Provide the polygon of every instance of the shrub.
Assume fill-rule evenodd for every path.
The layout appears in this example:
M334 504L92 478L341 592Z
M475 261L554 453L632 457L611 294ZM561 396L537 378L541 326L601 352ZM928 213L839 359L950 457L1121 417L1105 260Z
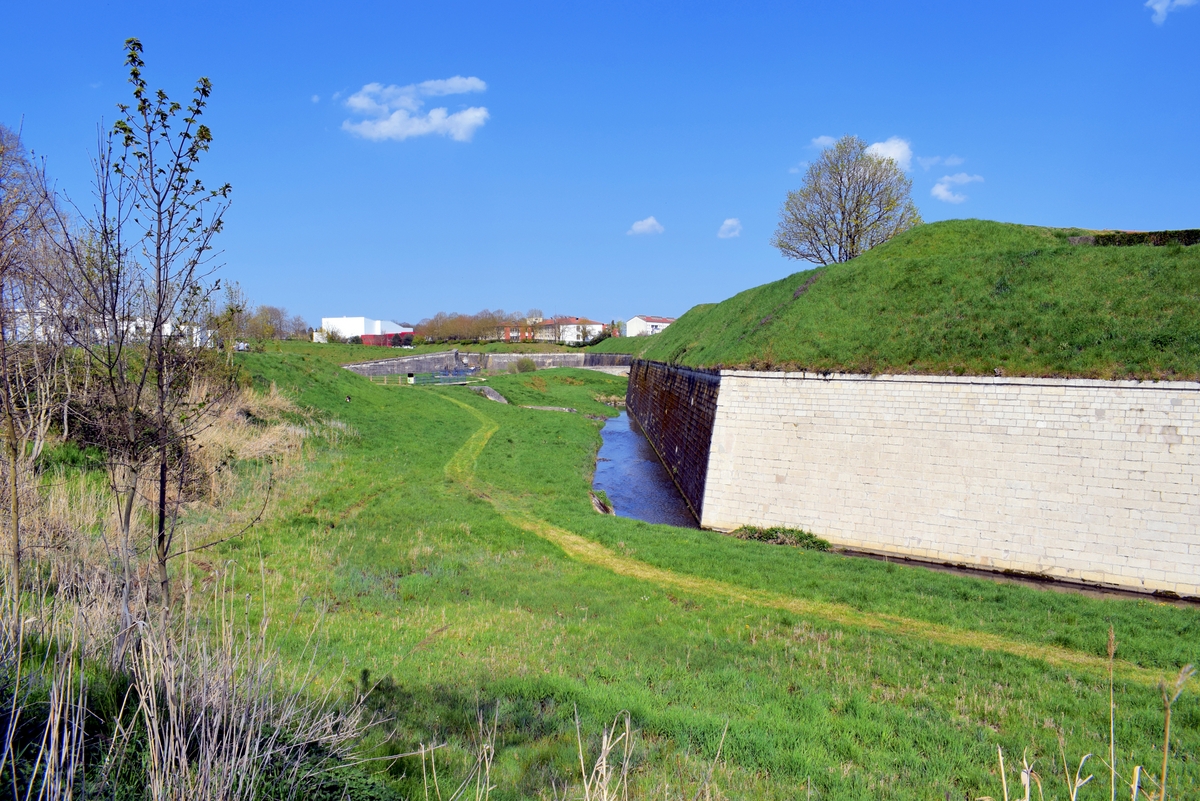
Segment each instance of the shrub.
M803 530L780 527L763 528L751 526L744 526L730 533L734 537L745 540L754 540L772 544L793 546L808 550L827 551L832 547L829 542Z
M526 357L519 359L516 363L517 372L521 373L534 372L537 368L536 364L533 359Z

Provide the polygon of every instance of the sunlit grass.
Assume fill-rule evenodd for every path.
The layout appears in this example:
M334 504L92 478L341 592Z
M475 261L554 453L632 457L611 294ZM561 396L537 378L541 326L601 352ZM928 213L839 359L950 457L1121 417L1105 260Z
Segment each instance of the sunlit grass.
M598 515L586 497L602 422L591 418L616 412L591 398L622 393L624 379L583 370L549 370L488 380L513 403L497 405L463 388L379 387L303 352L248 355L242 363L257 379L346 422L357 436L319 454L302 479L281 488L278 513L224 555L264 569L273 619L297 632L283 639L285 654L302 652L300 633L317 618L330 655L329 678L369 669L378 708L392 718L372 746L381 755L447 739L446 770L468 766L478 709L500 707L494 778L497 798L546 797L579 780L573 709L593 738L625 708L638 732L631 781L636 794L697 785L729 724L715 786L728 797L796 798L812 787L814 797L926 798L994 793L996 748L1056 755L1060 733L1070 754L1102 750L1107 744L1107 672L1087 666L1051 666L1043 660L922 636L920 627L876 629L819 613L823 603L875 618L908 620L969 639L977 635L1104 656L1109 622L1116 627L1128 669L1117 677L1118 742L1148 765L1162 733L1161 705L1150 679L1197 658L1200 612L1142 600L1106 600L1044 591ZM673 586L574 558L525 521L540 521L604 546L604 552L687 580ZM1175 787L1197 787L1200 717L1194 695L1184 695L1173 722ZM469 487L449 465L487 419L496 428L476 458L458 467L470 474ZM392 779L410 796L421 796L420 765L408 758L390 767ZM802 614L753 602L756 593L808 601L817 612ZM524 410L518 404L574 407L578 414Z
M658 336L643 354L648 358L687 364L880 373L992 374L1108 378L1195 378L1200 376L1200 247L1079 247L1068 244L1067 235L1084 232L970 220L956 220L920 226L850 262L795 274L745 291L716 305L698 306Z

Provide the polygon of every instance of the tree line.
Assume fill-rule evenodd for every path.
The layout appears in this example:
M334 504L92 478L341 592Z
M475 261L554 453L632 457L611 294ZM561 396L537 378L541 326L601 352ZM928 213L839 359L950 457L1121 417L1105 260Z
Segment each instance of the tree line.
M478 341L498 338L498 330L506 326L523 333L527 332L531 334L536 324L542 322L543 316L541 309L534 308L526 312L506 312L501 309L489 310L485 309L475 314L468 314L439 312L431 317L422 319L415 327L418 334L426 341L436 342L451 341Z

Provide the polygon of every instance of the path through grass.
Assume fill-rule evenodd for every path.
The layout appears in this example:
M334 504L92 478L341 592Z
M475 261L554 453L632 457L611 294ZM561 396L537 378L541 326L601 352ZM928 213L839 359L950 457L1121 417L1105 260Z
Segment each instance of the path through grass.
M301 631L318 619L331 660L328 680L350 680L369 669L373 704L392 718L390 742L375 742L378 753L406 751L420 741L447 740L446 771L465 764L478 708L500 708L496 778L500 798L549 798L577 776L573 708L593 735L621 709L630 709L639 732L635 788L662 798L663 787L694 786L730 725L716 786L733 798L794 798L810 782L817 798L942 798L996 794L995 748L1036 753L1050 778L1061 733L1069 756L1100 750L1107 729L1107 688L1101 661L1108 624L1116 625L1123 661L1117 685L1122 759L1153 763L1162 717L1153 680L1196 658L1200 612L1155 603L1065 595L865 560L791 549L595 514L587 497L601 423L579 414L543 412L492 403L463 388L379 387L307 354L265 354L245 358L248 371L345 422L358 436L317 456L306 479L282 488L278 511L251 537L227 548L226 558L263 565L272 617ZM520 403L572 407L597 417L614 412L591 398L621 393L624 380L588 371L557 370L494 378L489 383ZM1200 711L1190 690L1174 718L1178 788L1197 787ZM419 765L401 760L389 775L403 793L420 798ZM299 653L299 633L283 639L284 655Z

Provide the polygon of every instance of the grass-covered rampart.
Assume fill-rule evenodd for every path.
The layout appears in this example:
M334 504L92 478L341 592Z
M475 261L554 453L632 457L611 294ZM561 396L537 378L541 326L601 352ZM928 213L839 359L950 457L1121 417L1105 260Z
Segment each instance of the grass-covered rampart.
M1190 379L1200 378L1200 246L1095 247L1070 245L1068 236L1089 233L1072 229L1051 229L975 220L958 220L919 226L849 262L803 272L744 292L717 304L697 306L664 331L642 354L647 358L696 366L738 366L765 369L893 373L1053 376L1104 378Z
M595 514L587 496L602 421L615 411L593 399L623 392L624 379L584 370L551 370L489 379L514 405L499 405L460 387L377 386L309 353L247 354L241 362L261 387L274 383L301 403L344 421L354 435L317 454L304 477L279 487L275 514L218 556L263 568L271 618L297 633L284 637L284 656L300 656L308 625L318 623L328 682L369 671L370 704L391 719L370 744L376 755L406 751L423 742L450 742L438 758L447 775L467 768L478 709L498 710L495 798L552 798L579 784L573 709L592 741L622 708L631 711L637 732L634 797L673 797L699 783L729 725L714 785L730 798L819 798L940 798L999 794L995 747L1011 755L1028 749L1046 783L1061 781L1059 737L1070 759L1106 750L1108 711L1105 647L1110 623L1117 631L1117 736L1124 770L1161 758L1162 710L1155 682L1200 656L1200 610L1154 602L1069 595ZM1174 711L1172 784L1181 798L1200 787L1200 711L1193 686ZM420 761L409 757L381 770L406 797L423 797ZM1107 779L1090 784L1078 798L1107 798ZM522 409L516 403L577 408L580 415Z

